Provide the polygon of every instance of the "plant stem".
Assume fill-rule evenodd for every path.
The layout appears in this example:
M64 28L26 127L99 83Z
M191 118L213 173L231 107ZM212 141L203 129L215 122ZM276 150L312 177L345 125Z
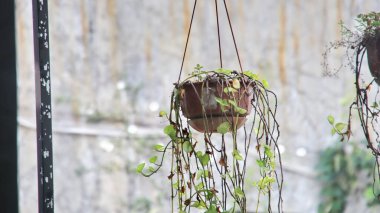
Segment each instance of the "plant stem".
M258 198L256 208L256 213L258 213L258 209L260 201L261 190L259 190Z

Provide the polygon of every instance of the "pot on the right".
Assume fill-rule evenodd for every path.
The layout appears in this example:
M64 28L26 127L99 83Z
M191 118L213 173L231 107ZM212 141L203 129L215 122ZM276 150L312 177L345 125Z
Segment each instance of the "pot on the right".
M380 28L376 29L374 34L365 36L365 42L364 42L367 52L368 65L372 76L374 77L375 81L379 86L380 84Z

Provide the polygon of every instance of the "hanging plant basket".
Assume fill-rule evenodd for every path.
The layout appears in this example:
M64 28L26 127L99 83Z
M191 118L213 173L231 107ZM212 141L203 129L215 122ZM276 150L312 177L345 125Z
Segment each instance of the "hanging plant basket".
M245 191L246 170L247 166L258 166L260 177L254 184L258 191L258 196L268 196L267 208L272 209L270 195L275 188L278 192L277 211L282 212L282 192L283 177L281 155L278 148L279 128L276 118L277 106L277 99L275 94L268 89L268 83L250 71L239 72L221 68L211 71L205 71L198 64L188 78L175 84L172 93L169 113L160 112L160 117L165 117L169 123L164 129L164 133L170 138L170 142L165 145L155 145L156 152L162 153L162 161L157 155L149 159L150 165L143 163L138 165L137 171L145 176L150 176L158 171L163 164L163 158L167 152L171 153L173 163L168 177L173 187L172 202L177 199L176 206L171 209L177 209L181 212L187 212L191 209L208 209L204 212L238 212L247 213L248 207L255 208L258 213L260 198L256 204L247 203L247 195ZM249 152L251 145L255 145L259 158L250 160ZM245 131L237 131L244 124ZM193 129L204 134L193 134Z
M367 147L375 158L377 168L373 170L379 178L380 176L380 122L379 118L380 112L380 104L379 100L380 88L380 57L380 12L371 12L364 14L359 14L356 20L357 22L355 31L342 24L342 39L338 41L331 43L324 54L324 61L323 65L326 74L335 74L341 70L341 68L349 67L355 73L355 84L356 96L349 108L347 123L336 122L333 116L329 115L328 120L332 127L331 134L338 134L342 141L349 140L352 133L351 129L353 121L353 111L357 111L358 116L362 132L367 142ZM328 63L328 54L330 51L339 48L345 49L345 55L347 63L341 65L332 73ZM363 61L367 53L368 67L373 79L369 80L362 75ZM375 178L373 184L377 184Z
M163 166L165 157L169 154L171 161L169 178L171 189L171 212L204 212L211 213L228 212L235 213L239 212L248 213L248 208L254 209L258 212L263 208L259 203L266 197L265 205L268 212L272 212L273 191L277 191L277 211L282 212L282 197L283 175L281 156L278 144L279 134L279 126L276 118L277 108L277 97L274 92L268 89L268 83L250 71L243 71L225 0L223 0L240 68L239 72L223 68L222 53L219 30L218 13L218 1L215 1L218 35L220 68L210 71L203 70L201 64L196 66L190 76L181 81L183 67L197 0L195 0L190 25L178 78L171 93L170 108L168 112L160 111L160 117L166 118L168 125L164 127L163 131L168 137L169 142L164 145L156 144L155 149L162 157L154 156L149 159L149 164L142 163L137 166L136 171L148 177L154 174ZM248 201L246 192L247 188L247 167L257 168L258 180L252 180L257 191L256 205ZM250 149L253 145L257 152L257 156L252 156ZM193 134L194 129L204 134ZM237 130L244 125L244 131ZM246 117L251 114L250 119Z
M181 96L181 108L184 116L189 119L189 125L199 132L217 132L217 128L224 122L228 122L237 129L241 127L246 122L246 116L250 114L252 107L251 103L253 100L253 91L254 83L247 78L239 80L238 75L226 79L226 75L221 78L216 74L213 76L208 76L205 80L196 82L187 81L180 84L179 89Z
M364 38L363 43L367 51L367 54L368 64L371 74L374 78L376 83L380 86L380 28L376 28L376 30L372 33L367 34Z

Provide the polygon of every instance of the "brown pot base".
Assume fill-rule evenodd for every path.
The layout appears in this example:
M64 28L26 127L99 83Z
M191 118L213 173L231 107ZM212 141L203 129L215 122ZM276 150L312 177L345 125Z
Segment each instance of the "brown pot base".
M189 121L189 125L196 130L202 133L207 132L217 132L217 130L218 126L224 122L228 121L229 122L231 126L236 125L237 129L244 125L245 121L246 121L246 117L235 117L217 116L219 117L215 117L204 119L205 118L190 119Z

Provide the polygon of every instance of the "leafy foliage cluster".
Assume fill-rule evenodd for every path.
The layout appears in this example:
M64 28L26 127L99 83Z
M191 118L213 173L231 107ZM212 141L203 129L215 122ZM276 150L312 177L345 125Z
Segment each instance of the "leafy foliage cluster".
M340 141L344 141L345 139L349 140L351 133L350 134L350 129L346 123L338 122L336 122L334 117L331 115L330 114L327 118L328 121L332 128L331 131L331 135L335 135L336 134L340 136Z
M358 31L359 31L365 34L371 34L373 35L375 33L376 29L380 27L380 13L374 12L369 12L371 13L364 14L360 14L358 15L356 20L359 25L357 27Z
M380 186L375 184L377 176L373 174L373 170L376 169L376 164L370 153L351 143L343 143L344 147L336 145L323 150L320 154L319 162L317 168L319 180L322 182L321 197L321 202L319 206L318 212L327 213L344 212L347 205L348 197L351 194L356 193L360 191L366 200L369 207L375 205L380 205Z

